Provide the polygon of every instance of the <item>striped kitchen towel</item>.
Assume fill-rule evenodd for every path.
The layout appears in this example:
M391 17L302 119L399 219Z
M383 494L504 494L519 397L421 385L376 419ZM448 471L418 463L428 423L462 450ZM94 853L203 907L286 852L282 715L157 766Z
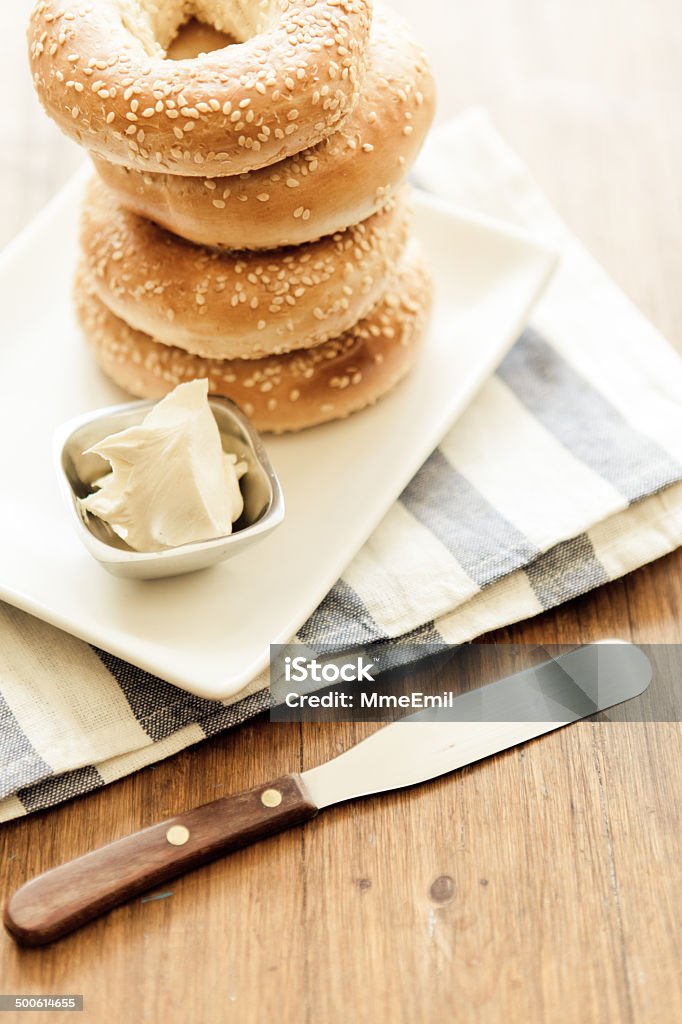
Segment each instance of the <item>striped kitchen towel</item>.
M415 639L455 644L551 607L675 549L682 541L682 362L648 322L644 320L561 223L514 154L502 143L483 113L466 114L435 132L415 172L418 183L452 201L525 227L562 254L558 272L532 313L531 323L465 414L426 463L299 635L303 642L332 644L341 649L396 640ZM12 608L0 605L0 819L8 819L89 791L236 724L268 706L267 679L260 677L233 703L211 702L189 695Z

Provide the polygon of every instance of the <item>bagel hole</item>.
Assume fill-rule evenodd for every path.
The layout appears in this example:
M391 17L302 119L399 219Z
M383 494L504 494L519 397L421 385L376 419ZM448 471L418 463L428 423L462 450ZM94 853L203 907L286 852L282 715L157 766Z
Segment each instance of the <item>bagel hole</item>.
M201 54L212 52L237 43L237 39L195 18L191 18L181 26L177 34L168 46L166 54L167 59L174 60L194 59Z

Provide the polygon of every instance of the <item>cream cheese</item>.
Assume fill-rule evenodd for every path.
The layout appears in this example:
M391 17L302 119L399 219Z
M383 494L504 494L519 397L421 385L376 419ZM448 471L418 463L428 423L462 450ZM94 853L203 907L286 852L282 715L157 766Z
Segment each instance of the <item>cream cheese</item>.
M243 510L243 498L239 482L248 466L234 454L223 452L220 434L208 402L208 380L202 379L179 385L149 412L142 423L106 437L87 451L100 456L110 464L110 471L97 481L98 490L81 501L82 508L106 522L132 548L140 552L153 551L228 535Z

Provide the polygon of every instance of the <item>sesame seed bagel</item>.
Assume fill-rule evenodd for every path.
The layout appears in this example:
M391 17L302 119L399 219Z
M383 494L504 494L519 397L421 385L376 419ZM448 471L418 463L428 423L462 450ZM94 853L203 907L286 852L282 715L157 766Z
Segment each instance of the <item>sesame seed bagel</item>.
M258 360L216 360L199 358L177 348L171 348L128 326L100 301L82 264L76 282L76 305L78 318L88 343L101 367L117 384L137 397L160 398L181 382L207 377L211 394L229 396L241 406L259 430L281 433L300 429L344 417L376 401L394 387L413 365L426 329L431 301L431 281L416 243L411 243L390 287L367 317L341 336L312 349Z
M226 178L203 178L141 172L94 157L98 172L123 206L194 242L215 247L246 250L269 249L311 241L368 218L383 205L406 176L419 151L434 115L435 99L434 81L425 55L412 40L409 27L398 15L378 9L373 19L368 68L361 94L354 111L337 132L316 146L269 167Z
M196 246L175 236L147 220L116 206L101 181L93 179L87 190L82 218L81 243L84 257L99 297L117 316L160 341L209 358L252 358L312 346L340 334L362 318L380 298L388 275L395 270L408 239L409 215L404 191L365 222L307 245L261 253L235 253Z
M188 175L236 174L276 162L321 141L335 129L354 106L365 71L371 16L371 0L38 0L29 25L30 60L34 83L44 108L65 133L92 152L108 160L138 168ZM239 42L189 60L166 60L168 48L184 22L193 16Z

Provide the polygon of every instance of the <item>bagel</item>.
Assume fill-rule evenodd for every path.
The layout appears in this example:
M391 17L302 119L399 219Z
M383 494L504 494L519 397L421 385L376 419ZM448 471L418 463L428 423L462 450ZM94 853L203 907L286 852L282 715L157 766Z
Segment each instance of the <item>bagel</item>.
M337 132L314 147L270 167L227 178L202 178L141 172L94 157L96 170L124 207L195 243L232 249L269 249L312 241L368 218L385 203L407 174L420 149L434 115L435 99L434 83L426 57L412 40L409 27L398 15L378 10L373 19L368 68L362 92L354 111Z
M364 76L371 18L371 0L38 0L29 27L30 60L34 83L43 106L64 132L93 153L111 161L142 169L200 176L234 174L269 165L313 145L332 133L353 108ZM184 60L167 60L167 50L178 31L191 15L240 43Z
M98 298L86 268L81 264L76 280L76 313L88 344L103 370L120 386L137 397L160 398L178 384L196 378L208 378L210 393L229 397L238 403L261 431L280 432L296 430L346 416L370 404L392 389L412 366L425 333L431 301L431 282L416 242L411 242L391 285L369 315L343 335L310 350L256 360L217 360L203 359L159 343L114 315Z
M251 358L315 345L348 329L369 311L384 290L387 276L395 270L408 239L409 217L404 193L398 196L366 222L304 246L263 253L234 253L199 247L174 236L158 226L113 204L105 186L94 177L86 192L80 242L96 291L108 307L132 326L155 337L159 341L210 358Z

